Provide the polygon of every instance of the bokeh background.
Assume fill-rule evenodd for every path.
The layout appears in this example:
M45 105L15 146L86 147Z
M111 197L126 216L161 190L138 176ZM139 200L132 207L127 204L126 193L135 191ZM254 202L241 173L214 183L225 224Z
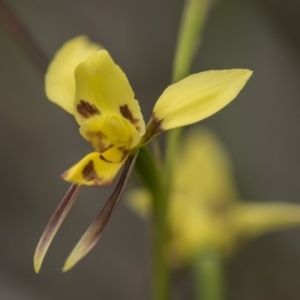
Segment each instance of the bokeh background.
M61 180L59 175L89 151L91 147L79 136L76 122L63 111L48 101L45 96L42 76L0 23L0 130L1 134L0 177L0 299L10 300L113 299L133 300L149 299L151 266L148 229L143 222L128 209L123 201L105 231L97 247L69 273L63 275L59 270L67 255L98 212L112 190L105 189L86 189L75 204L50 248L41 274L37 275L33 272L32 257L38 240L49 218L68 188L68 184ZM272 200L300 202L300 144L299 139L300 113L300 2L296 0L220 0L210 14L201 48L195 60L194 71L228 68L249 68L254 70L254 75L245 89L231 105L203 123L215 129L232 155L241 192L244 199L267 201ZM149 1L125 0L10 0L9 4L22 19L49 58L67 39L83 33L105 46L127 74L145 113L148 118L157 98L170 81L172 60L183 0L153 0ZM228 299L239 300L295 300L300 298L300 228L266 235L248 244L227 264ZM192 279L184 273L177 278L174 290L174 299L192 299Z

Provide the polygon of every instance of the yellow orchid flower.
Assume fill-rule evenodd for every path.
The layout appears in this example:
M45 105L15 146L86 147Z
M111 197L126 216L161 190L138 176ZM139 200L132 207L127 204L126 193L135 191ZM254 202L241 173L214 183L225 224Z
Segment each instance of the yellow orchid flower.
M228 154L216 136L209 129L195 129L189 133L187 137L174 170L174 184L169 206L167 220L170 232L170 238L168 246L168 255L170 263L173 267L180 267L190 262L196 255L209 249L215 249L226 256L232 254L240 243L245 240L270 231L300 224L300 205L277 202L270 203L248 202L241 202L234 179L232 167ZM145 189L140 188L131 191L129 195L129 206L136 212L145 219L149 219L151 214L151 205L152 201L150 193Z
M126 163L124 170L115 192L97 218L77 245L67 260L63 270L68 270L90 250L98 240L103 229L119 201L134 163L139 148L149 142L159 134L170 129L194 123L210 116L220 110L236 97L252 74L250 70L238 69L202 72L190 76L170 86L162 93L154 107L151 119L146 126L138 103L126 76L118 65L114 63L108 52L98 45L90 42L86 37L82 36L73 39L64 44L56 54L49 66L45 79L47 97L52 101L74 116L79 126L79 133L96 149L72 167L63 173L62 177L73 184L50 221L37 247L34 260L35 270L39 271L46 252L54 236L75 199L81 186L110 186L122 166Z

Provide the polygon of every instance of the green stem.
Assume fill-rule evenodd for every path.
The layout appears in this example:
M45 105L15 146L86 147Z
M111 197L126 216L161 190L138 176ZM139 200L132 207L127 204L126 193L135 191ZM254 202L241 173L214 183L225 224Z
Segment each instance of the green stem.
M180 80L189 75L193 59L196 52L197 45L201 38L203 29L205 24L207 14L209 8L210 0L186 0L179 31L178 39L176 49L173 66L173 72L172 81L176 82Z
M193 266L194 268L194 277L195 295L195 299L204 300L223 300L223 267L222 263L223 263L221 256L215 251L207 251L207 252L200 254L196 259Z
M177 44L174 60L172 82L176 82L184 78L189 75L194 56L198 44L201 38L205 22L209 7L210 0L186 0L181 22ZM178 128L171 131L167 134L165 171L166 177L166 187L169 192L171 186L173 169L173 163L176 158L182 129Z
M170 132L167 137L165 160L162 189L160 195L158 195L157 204L154 213L154 289L154 300L167 300L171 299L170 288L170 282L166 247L168 235L168 229L166 220L169 200L172 188L174 162L176 159L181 132L180 128ZM175 54L173 70L172 82L176 82L189 74L195 50L204 24L207 11L207 4L209 0L186 0L185 6L181 22L178 40Z
M152 155L147 146L145 146L141 148L140 147L139 152L135 166L135 170L146 188L147 188L152 195L153 201L153 210L156 211L158 205L158 197L160 197L162 188L162 180L161 171L158 164L154 159Z
M153 294L155 300L164 300L171 299L170 294L170 280L169 271L167 263L167 255L166 242L167 238L168 230L166 222L166 207L160 204L167 203L163 200L165 199L164 189L163 188L160 194L157 199L157 203L159 203L154 211L154 248L154 296Z
M135 169L141 180L151 193L153 201L153 219L154 253L154 299L160 300L169 299L169 282L168 269L165 262L166 256L166 246L165 239L166 241L167 228L164 221L165 217L165 208L163 208L161 204L165 203L164 198L164 187L163 189L164 181L160 168L147 147L142 147L136 162Z

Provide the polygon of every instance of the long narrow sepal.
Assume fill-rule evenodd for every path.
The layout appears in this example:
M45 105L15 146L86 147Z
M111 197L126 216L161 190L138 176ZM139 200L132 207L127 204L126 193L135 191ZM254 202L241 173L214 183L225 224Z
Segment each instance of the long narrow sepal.
M82 186L74 184L72 184L64 197L54 213L48 223L40 239L35 252L34 259L34 267L36 274L40 271L41 266L48 249L54 237L61 225L71 207L75 201L77 197Z
M138 153L134 155L129 157L125 164L122 174L116 187L114 191L102 209L97 217L84 234L79 241L67 259L63 267L62 271L65 272L69 270L79 261L95 246L99 239L106 225L110 219L118 204L124 192L131 174L134 168L134 166Z

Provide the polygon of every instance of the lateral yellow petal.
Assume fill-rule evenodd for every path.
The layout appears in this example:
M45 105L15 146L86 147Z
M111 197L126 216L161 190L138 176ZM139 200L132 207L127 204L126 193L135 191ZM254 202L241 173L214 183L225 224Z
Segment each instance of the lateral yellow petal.
M252 74L252 71L244 69L231 69L233 70L207 71L192 75L168 87L159 98L154 108L152 118L147 126L152 130L153 124L159 124L159 130L161 131L183 126L197 122L206 118L212 115L224 107L234 99L244 86Z
M266 233L272 231L300 225L300 205L296 204L280 202L266 203L259 203L251 202L247 203L241 204L236 208L235 215L237 225L237 229L242 236L246 236L250 237Z
M126 119L132 124L141 135L144 135L145 127L138 101L134 99L134 94L126 76L120 68L114 62L107 51L102 50L95 53L83 62L79 64L75 71L76 91L76 95L75 100L76 102L74 115L77 121L80 125L82 124L95 115L99 115L103 116L108 115L116 115Z
M48 68L45 78L45 88L48 99L60 106L69 113L73 114L74 107L75 87L74 71L77 65L88 57L93 53L101 49L102 47L95 43L90 42L88 38L84 36L80 36L72 39L67 42L57 51Z
M110 161L103 155L97 152L93 152L84 157L81 161L62 174L62 178L67 181L82 185L93 186L109 186L112 184L115 177L125 161L115 162Z

